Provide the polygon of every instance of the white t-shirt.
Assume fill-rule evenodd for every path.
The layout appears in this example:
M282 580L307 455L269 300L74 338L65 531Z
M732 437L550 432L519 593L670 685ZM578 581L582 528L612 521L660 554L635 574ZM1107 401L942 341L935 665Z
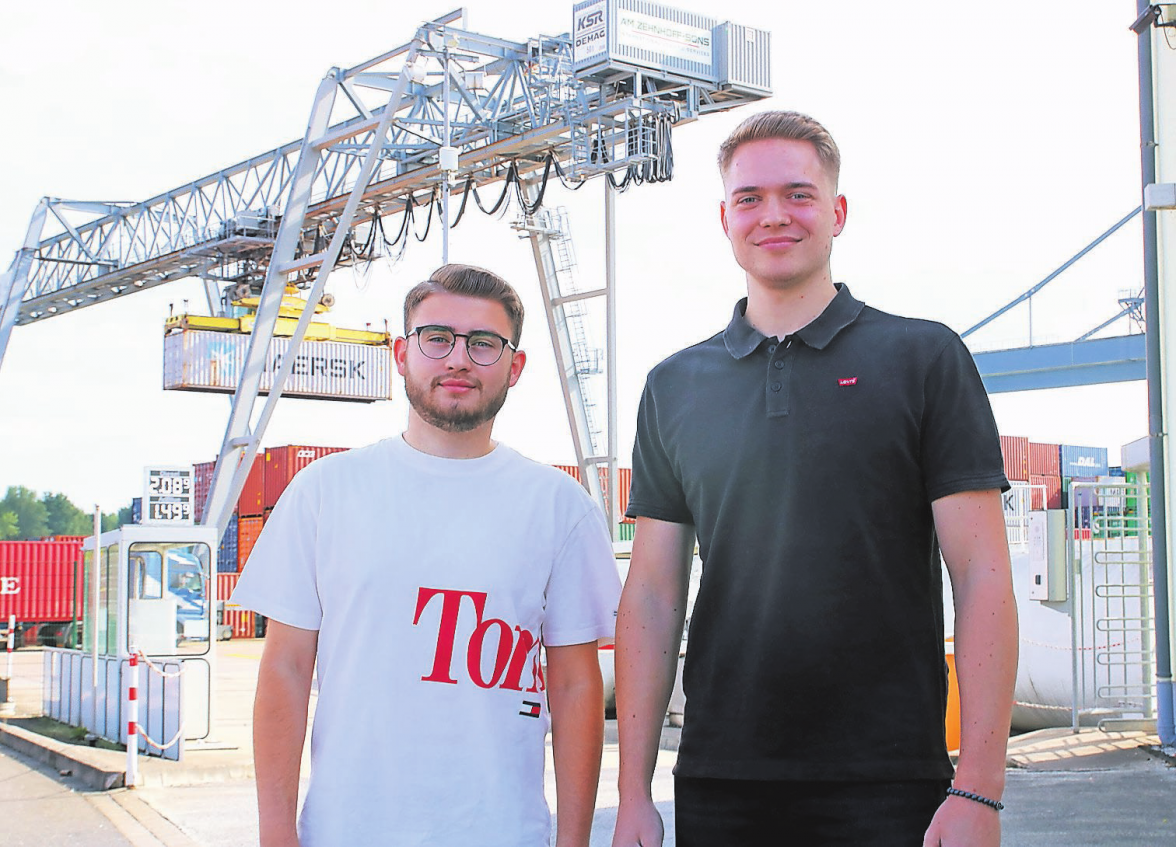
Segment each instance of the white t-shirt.
M549 723L538 645L561 646L612 638L620 584L604 516L580 486L562 471L530 461L502 444L481 459L453 460L422 454L397 436L367 447L323 457L296 476L267 522L233 595L234 602L288 625L318 631L318 699L312 734L310 785L299 822L301 845L468 845L514 847L549 845L550 819L543 792L544 742Z

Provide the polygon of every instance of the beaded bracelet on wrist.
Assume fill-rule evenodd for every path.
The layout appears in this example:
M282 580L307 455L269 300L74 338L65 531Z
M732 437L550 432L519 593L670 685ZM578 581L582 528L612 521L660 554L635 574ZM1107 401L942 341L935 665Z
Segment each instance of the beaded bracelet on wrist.
M1004 805L999 801L991 799L975 793L957 789L953 787L949 787L946 794L964 798L987 806L998 812L1004 809Z

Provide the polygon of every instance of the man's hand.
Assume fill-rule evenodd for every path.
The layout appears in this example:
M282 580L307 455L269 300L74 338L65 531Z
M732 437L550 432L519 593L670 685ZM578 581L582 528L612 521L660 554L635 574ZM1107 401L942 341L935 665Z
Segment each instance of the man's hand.
M923 847L999 847L1001 839L1001 829L999 812L969 799L949 795L939 808L932 820L923 841Z
M618 811L617 820L612 847L662 847L664 835L664 825L661 816L651 799L620 804Z

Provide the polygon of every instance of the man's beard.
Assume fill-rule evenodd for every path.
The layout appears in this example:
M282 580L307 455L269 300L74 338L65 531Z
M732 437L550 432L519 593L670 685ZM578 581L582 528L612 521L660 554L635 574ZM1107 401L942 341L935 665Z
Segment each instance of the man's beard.
M447 407L433 401L431 395L436 386L431 383L426 389L413 380L410 373L406 373L405 390L410 405L417 415L428 424L446 432L461 433L472 431L495 417L504 403L510 386L505 381L498 395L487 396L479 406L463 407L456 403Z

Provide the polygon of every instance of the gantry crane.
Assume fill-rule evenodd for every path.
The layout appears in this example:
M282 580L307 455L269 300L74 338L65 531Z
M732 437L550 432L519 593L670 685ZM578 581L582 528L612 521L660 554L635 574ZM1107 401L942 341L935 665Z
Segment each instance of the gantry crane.
M513 190L524 213L515 226L532 245L582 481L610 515L617 516L613 193L632 185L671 177L673 126L770 96L769 33L635 0L587 0L574 6L572 33L512 41L466 31L462 9L421 25L409 42L349 69L331 68L315 92L305 137L140 203L93 203L44 198L35 210L22 246L0 281L0 364L13 328L186 277L202 278L213 315L231 298L259 294L256 320L215 470L203 521L224 530L315 309L304 309L263 407L256 413L261 375L284 292L290 284L304 290L310 306L321 302L332 269L370 259L386 239L385 219L402 214L402 235L416 212L439 216L446 262L451 200L460 198L459 220L471 197L482 207L477 188L497 183L503 190L493 212ZM600 175L607 179L605 285L583 288L570 276L574 264L565 217L543 206L544 191L551 177L575 186ZM599 350L588 343L583 319L585 304L599 297L605 301L607 424L602 426L587 380L601 370ZM599 469L608 467L607 501ZM60 231L45 237L50 220Z

